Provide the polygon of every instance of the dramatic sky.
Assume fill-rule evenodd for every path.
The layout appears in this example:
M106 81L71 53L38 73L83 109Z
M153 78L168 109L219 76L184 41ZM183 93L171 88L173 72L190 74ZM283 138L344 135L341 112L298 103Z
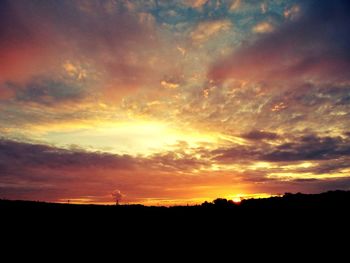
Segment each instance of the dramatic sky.
M345 0L170 0L0 0L0 198L85 203L107 203L113 200L112 193L118 193L124 202L162 205L196 203L216 198L257 197L292 192L314 193L337 189L350 189L350 2Z

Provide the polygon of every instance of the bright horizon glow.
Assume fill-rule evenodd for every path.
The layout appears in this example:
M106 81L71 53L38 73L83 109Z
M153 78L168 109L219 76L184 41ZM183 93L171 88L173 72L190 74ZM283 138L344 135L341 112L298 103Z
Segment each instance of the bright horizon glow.
M232 199L233 202L237 204L241 203L242 199L241 201L241 197L236 197Z
M122 205L126 204L130 205L137 204L141 204L147 206L177 206L196 205L200 205L206 201L211 202L217 198L213 198L208 197L204 198L177 199L152 198L150 198L143 200L132 202L125 201L121 200L120 203ZM219 198L224 198L232 201L238 205L242 200L247 199L261 199L268 198L276 196L282 196L280 195L272 195L265 193L259 193L255 194L240 194L216 197ZM93 196L88 198L78 198L53 200L55 202L65 204L90 204L111 205L115 205L115 201L110 198L112 200L109 201L95 202Z

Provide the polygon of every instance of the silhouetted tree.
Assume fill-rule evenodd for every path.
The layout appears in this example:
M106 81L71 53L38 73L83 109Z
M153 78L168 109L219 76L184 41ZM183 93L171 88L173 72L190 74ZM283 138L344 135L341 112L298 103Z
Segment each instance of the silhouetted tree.
M230 207L235 206L234 202L232 200L228 200L223 198L218 198L213 201L213 202L216 207Z

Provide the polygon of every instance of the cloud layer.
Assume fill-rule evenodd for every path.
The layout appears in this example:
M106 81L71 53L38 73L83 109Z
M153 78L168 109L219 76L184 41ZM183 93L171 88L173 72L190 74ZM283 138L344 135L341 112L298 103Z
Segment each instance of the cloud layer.
M304 191L314 192L326 189L327 182L337 183L338 188L347 189L349 182L347 178L350 172L350 137L340 138L334 138L330 137L320 138L314 135L303 136L294 138L292 143L286 142L276 146L264 140L281 140L270 136L248 137L254 140L254 144L242 146L238 145L233 145L213 150L202 148L192 148L183 144L178 145L173 151L157 153L147 157L112 154L100 152L90 152L77 148L65 149L44 145L23 143L1 139L0 148L0 157L1 185L3 198L11 198L34 199L57 201L67 199L72 199L101 202L111 202L111 193L115 188L127 194L126 201L147 203L148 199L161 199L176 200L185 196L190 197L195 191L199 198L208 198L213 197L212 189L227 195L227 191L237 192L237 187L251 193L258 190L263 193L269 192L275 194L279 193L281 189L285 191L293 190L297 187ZM309 180L308 184L301 185L302 180Z

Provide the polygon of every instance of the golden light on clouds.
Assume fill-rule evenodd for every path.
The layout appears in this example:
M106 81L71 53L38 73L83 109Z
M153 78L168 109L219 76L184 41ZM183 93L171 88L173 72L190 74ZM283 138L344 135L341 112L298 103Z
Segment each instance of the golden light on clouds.
M229 8L230 11L233 12L239 8L241 4L241 0L233 0L232 3Z
M232 27L232 23L228 20L217 20L215 21L205 22L198 24L196 28L191 32L191 37L193 41L198 42L202 42L206 41L220 32L223 32L228 30Z
M188 5L195 8L199 8L201 7L209 1L207 0L186 0L183 2Z
M179 84L170 82L163 80L162 80L160 84L165 88L171 89L175 89L179 87Z
M348 177L350 174L350 169L344 169L334 173L320 174L315 174L311 172L299 172L295 173L291 172L287 172L269 173L268 178L283 180L288 181L292 181L297 179L312 180L317 180L328 179L337 178Z
M278 112L283 110L287 108L287 104L286 106L284 102L281 102L277 104L272 107L271 110L273 112Z
M254 26L252 30L254 31L252 32L259 33L270 33L274 31L274 28L272 24L268 22L262 22Z
M130 154L135 155L139 154L146 155L157 152L161 149L170 149L180 141L186 142L189 147L197 147L203 143L214 144L220 140L220 134L214 133L202 132L190 129L186 130L178 128L167 123L139 120L140 121L132 120L134 121L114 122L94 122L89 124L81 125L79 122L75 128L72 124L65 126L51 128L45 132L45 127L41 127L41 138L46 141L61 146L75 144L92 149L99 149L109 152Z

